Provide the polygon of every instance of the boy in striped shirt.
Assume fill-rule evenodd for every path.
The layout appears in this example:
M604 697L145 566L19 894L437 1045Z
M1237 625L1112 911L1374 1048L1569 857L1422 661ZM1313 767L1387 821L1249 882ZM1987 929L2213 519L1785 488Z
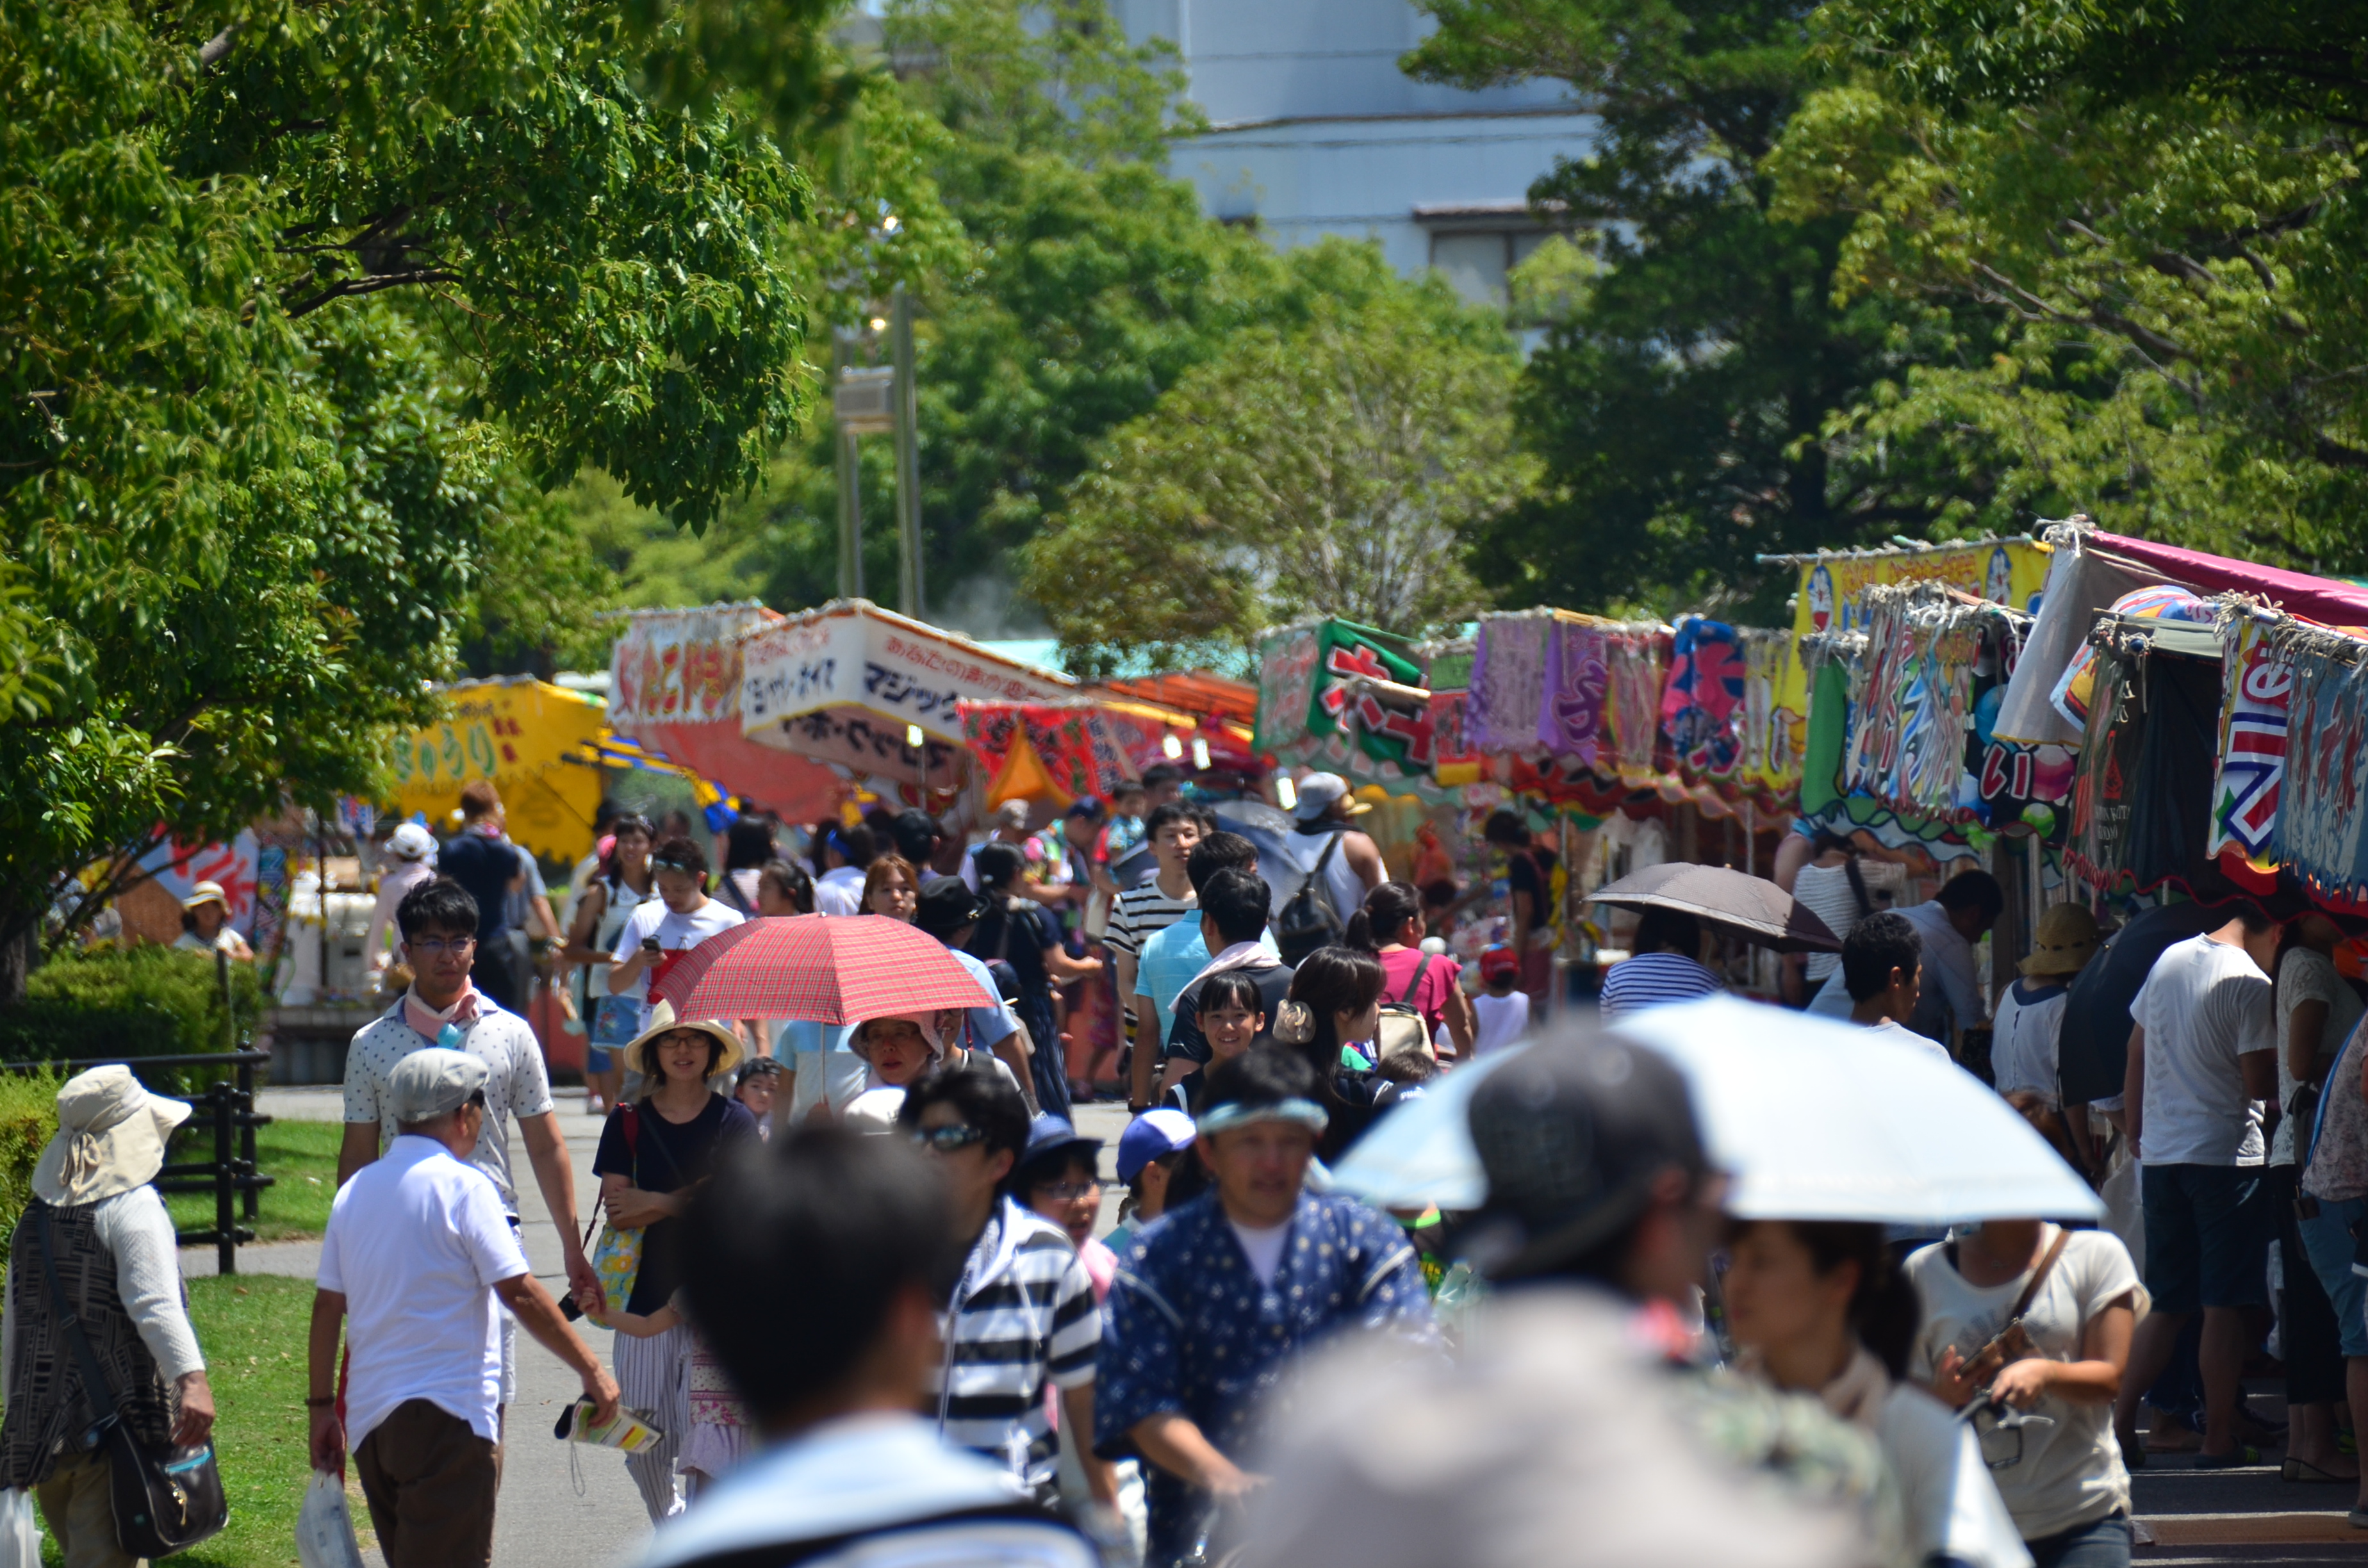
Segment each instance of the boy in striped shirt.
M1018 1090L999 1074L967 1067L932 1070L911 1085L898 1114L899 1128L931 1152L947 1180L955 1235L968 1245L967 1258L943 1319L944 1358L930 1387L942 1438L1001 1465L1042 1501L1052 1502L1057 1487L1058 1445L1048 1410L1047 1387L1057 1390L1062 1419L1085 1435L1093 1432L1093 1392L1102 1320L1089 1275L1062 1227L1030 1211L1000 1190L1026 1143L1030 1119ZM1086 1467L1093 1502L1115 1507L1116 1499L1106 1465Z

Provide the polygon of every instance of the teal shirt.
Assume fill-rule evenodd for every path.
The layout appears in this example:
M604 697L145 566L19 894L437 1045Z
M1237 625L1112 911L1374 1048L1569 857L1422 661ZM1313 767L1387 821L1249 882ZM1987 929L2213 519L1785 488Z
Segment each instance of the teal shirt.
M1182 991L1208 963L1211 957L1201 935L1201 921L1196 911L1188 911L1185 917L1153 935L1144 945L1137 962L1136 992L1151 996L1158 1015L1159 1040L1168 1040L1173 1026L1173 1005ZM1280 956L1270 933L1262 935L1259 945Z

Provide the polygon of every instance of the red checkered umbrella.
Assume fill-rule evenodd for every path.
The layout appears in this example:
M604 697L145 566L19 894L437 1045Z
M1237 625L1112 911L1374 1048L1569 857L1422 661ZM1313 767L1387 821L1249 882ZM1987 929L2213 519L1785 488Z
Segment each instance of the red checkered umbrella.
M712 937L682 955L653 990L653 998L672 1002L676 1017L685 1018L785 1018L846 1024L885 1016L993 1006L995 1001L941 943L916 927L885 916L800 915L751 919Z

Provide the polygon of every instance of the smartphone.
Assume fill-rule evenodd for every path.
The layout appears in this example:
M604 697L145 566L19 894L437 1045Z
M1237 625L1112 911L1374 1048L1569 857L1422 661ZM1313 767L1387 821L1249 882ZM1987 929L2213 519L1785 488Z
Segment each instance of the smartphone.
M641 949L643 953L652 957L661 956L662 949L658 941L655 937L647 937L643 939Z

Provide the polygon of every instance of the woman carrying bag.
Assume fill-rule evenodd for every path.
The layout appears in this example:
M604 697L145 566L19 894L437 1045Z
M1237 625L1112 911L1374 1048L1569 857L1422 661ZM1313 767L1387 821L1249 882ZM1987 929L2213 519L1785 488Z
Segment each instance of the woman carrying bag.
M653 1012L652 1026L623 1048L623 1065L646 1080L643 1096L610 1112L592 1166L611 1230L639 1234L638 1254L630 1289L617 1309L643 1318L668 1307L682 1280L678 1217L694 1187L709 1176L724 1149L759 1136L751 1112L712 1086L741 1062L742 1042L731 1025L716 1020L675 1022L670 1006L661 1002ZM677 1510L673 1469L689 1426L690 1369L695 1347L689 1325L677 1324L648 1337L619 1335L613 1348L615 1371L625 1406L643 1412L662 1440L625 1461L653 1522ZM603 1257L632 1244L603 1237Z
M162 1167L168 1136L190 1114L188 1103L154 1096L122 1065L108 1065L69 1079L58 1095L59 1131L39 1159L31 1181L34 1198L14 1233L0 1332L0 1366L5 1366L6 1417L0 1421L0 1487L34 1492L69 1568L125 1568L163 1546L175 1550L218 1531L227 1513L208 1442L215 1409L180 1278L173 1224L152 1181ZM146 1470L177 1447L206 1456L184 1478L193 1501L207 1504L208 1519L125 1518L125 1505L141 1497L142 1477L123 1469ZM94 1418L114 1424L93 1446Z

